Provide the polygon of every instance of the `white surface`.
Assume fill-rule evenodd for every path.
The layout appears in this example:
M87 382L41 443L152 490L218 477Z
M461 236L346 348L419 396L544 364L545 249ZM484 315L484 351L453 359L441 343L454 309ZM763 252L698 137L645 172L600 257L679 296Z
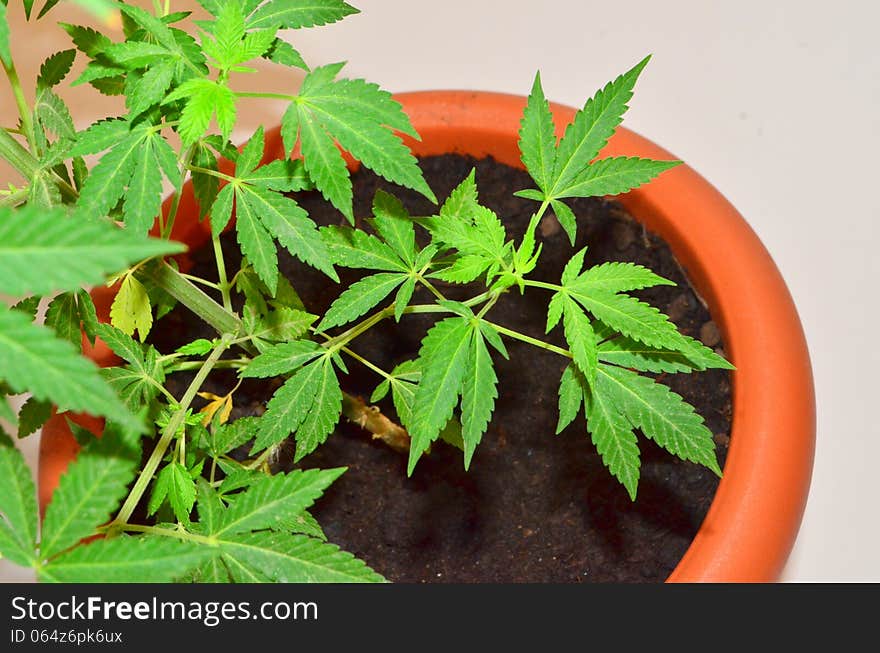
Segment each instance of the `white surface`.
M536 69L540 69L548 98L577 106L598 87L651 52L655 56L643 74L625 124L675 153L703 174L737 206L768 247L788 283L803 320L813 360L818 406L818 439L813 484L804 523L784 578L793 581L880 581L875 466L880 460L880 431L874 418L879 360L874 325L880 322L876 287L867 284L880 276L875 251L879 202L873 188L879 172L880 52L875 46L880 4L868 0L827 2L740 0L734 3L637 0L624 3L444 0L351 0L364 12L333 26L290 35L311 65L349 59L348 75L364 76L394 91L440 88L465 88L527 93Z

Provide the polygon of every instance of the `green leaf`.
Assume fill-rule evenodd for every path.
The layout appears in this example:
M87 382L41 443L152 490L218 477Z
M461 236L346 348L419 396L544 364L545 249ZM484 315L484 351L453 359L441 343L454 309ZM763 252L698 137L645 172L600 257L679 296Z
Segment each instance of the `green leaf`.
M678 395L663 385L629 370L600 364L596 381L601 384L601 390L627 418L633 426L640 428L645 435L678 457L704 465L721 477L721 471L717 462L712 434L704 424L701 416Z
M407 272L408 268L390 247L375 237L363 231L346 227L321 227L320 233L334 263L343 267L369 269L384 271L394 271Z
M324 350L316 342L309 340L297 340L290 342L285 342L267 347L261 354L254 358L239 375L244 378L269 378L292 372L322 354Z
M571 197L588 197L623 194L648 182L663 172L680 164L680 161L658 161L646 159L622 157L616 157L598 160L590 165L566 186L558 189L556 193L556 198Z
M619 262L608 262L592 267L572 281L564 284L568 287L575 287L580 292L586 294L597 291L615 293L624 292L662 285L675 286L674 282L659 276L643 266L631 263Z
M337 478L344 472L345 467L325 470L295 470L288 473L264 477L250 486L246 491L236 496L222 517L216 529L212 534L228 536L232 534L265 529L277 529L278 524L296 518L312 505Z
M139 422L129 413L113 392L102 380L95 365L87 359L83 358L69 342L58 340L50 329L33 323L23 314L0 306L0 380L5 380L16 393L29 391L38 399L52 401L62 409L77 410L110 417L139 427Z
M176 349L175 352L185 355L193 355L198 356L206 354L214 347L214 343L210 340L203 338L199 338Z
M296 29L324 25L336 22L351 14L359 13L357 9L340 0L272 0L258 9L248 20L247 25L248 29L277 27Z
M123 216L127 228L137 233L146 235L153 226L161 209L162 183L160 168L154 152L153 146L154 136L145 139L136 155L135 162L123 206Z
M258 424L258 418L254 417L243 417L219 426L214 434L213 451L213 455L220 456L229 452L244 444L253 438L257 430Z
M133 478L140 459L140 453L130 440L120 433L119 429L107 428L100 439L95 439L81 451L62 476L47 508L43 522L40 554L42 559L49 559L95 533L97 527L106 522L126 494L128 485Z
M169 241L139 237L118 228L106 221L68 218L62 208L47 210L28 206L17 209L0 208L0 291L14 296L31 293L46 294L56 290L72 290L83 284L97 284L103 281L106 274L124 269L131 263L157 255L175 253L184 250L182 245Z
M374 216L370 222L384 241L388 244L401 260L412 268L417 254L415 239L415 231L413 222L403 205L397 198L380 189L375 195L372 207Z
M333 545L302 535L289 536L281 533L260 532L248 534L238 534L222 541L220 547L224 562L238 580L245 580L249 582L263 582L267 581L303 583L312 582L344 583L365 582L381 582L385 580L357 558Z
M236 120L236 102L234 93L226 84L203 78L193 78L182 84L165 98L163 105L182 99L186 102L180 117L181 125L179 129L182 141L187 145L195 142L204 135L214 117L223 139L228 140Z
M431 276L447 282L456 283L470 283L486 272L492 264L491 260L479 255L466 255L457 257L451 266L433 274Z
M408 276L400 287L395 297L394 304L395 308L394 312L395 320L399 322L415 291L416 277L412 276Z
M78 583L82 582L119 583L131 583L142 582L157 583L170 582L184 576L186 572L205 562L213 553L211 548L169 537L147 535L135 537L120 537L98 540L75 548L61 555L38 569L38 578L44 582Z
M688 344L667 317L655 308L630 296L597 291L586 294L578 287L567 289L567 292L600 321L622 334L654 347L686 351Z
M713 351L687 336L682 337L693 347L685 351L668 350L654 348L624 336L619 336L602 343L599 347L598 354L599 360L622 367L656 373L673 373L699 371L712 368L733 369L732 365Z
M408 278L404 275L399 273L379 273L364 278L354 283L339 296L332 304L321 321L316 328L321 331L325 331L333 327L345 324L363 315L382 301Z
M148 134L145 128L135 128L127 137L105 154L93 169L85 182L77 203L81 214L90 217L100 217L108 215L110 211L123 196L134 171L138 155Z
M80 327L80 313L75 293L67 292L57 295L49 304L45 318L45 324L54 330L58 336L71 342L78 350L81 346L82 335Z
M324 442L338 422L342 407L342 393L330 357L325 357L311 365L320 368L320 373L315 381L316 385L314 400L296 432L296 450L294 458L295 463L310 453L320 444Z
M420 456L437 437L450 418L457 403L464 378L470 353L471 325L468 319L459 317L445 318L433 326L422 341L419 357L422 374L414 399L412 421L412 426L408 429L412 438L408 466L410 476Z
M609 387L607 375L599 374L595 389L585 389L584 399L587 427L593 442L607 468L626 488L632 501L635 501L640 473L639 451L636 438L631 424L620 410L620 406L616 400L619 395L613 387Z
M315 320L317 316L307 313L303 311L282 306L273 311L268 311L264 316L251 324L247 314L245 321L246 332L258 347L263 347L270 342L280 342L294 340L304 335ZM280 280L285 278L280 276Z
M212 236L219 236L226 228L232 215L233 203L235 192L235 187L231 184L227 184L217 192L210 210L210 216L212 232Z
M295 67L308 72L309 68L298 51L285 41L276 37L269 49L261 56L275 63L291 67Z
M62 139L71 139L75 137L75 128L69 110L63 100L48 88L43 88L38 91L35 103L34 112L36 122L41 125L44 131L52 133Z
M31 566L35 558L35 550L38 516L35 486L28 466L22 454L4 432L0 432L0 556L20 565Z
M558 144L554 169L548 195L553 198L559 197L559 192L569 187L574 179L583 171L602 149L619 124L632 96L632 90L639 75L651 57L646 57L628 72L618 77L594 95L575 116L572 122L568 125L562 138Z
M286 159L284 160L275 160L258 168L251 173L247 175L247 182L254 186L284 192L294 192L313 189L313 185L307 174L302 159Z
M168 464L161 470L156 479L148 507L148 514L152 515L157 511L166 498L170 505L177 520L185 524L189 524L189 517L196 500L196 489L194 480L184 466L175 461Z
M147 291L143 285L131 274L127 274L123 280L110 308L110 316L112 325L127 335L132 336L136 330L141 341L145 340L152 326L153 321L152 310Z
M101 54L106 48L112 44L110 38L91 28L63 23L59 23L62 28L70 35L77 48L92 59Z
M38 400L31 397L22 405L18 415L18 437L23 438L35 432L42 427L51 415L53 406L50 402Z
M551 200L551 206L558 221L568 236L572 246L574 246L576 238L576 231L577 227L575 215L568 205L561 201L557 200Z
M569 364L563 372L560 382L558 393L559 400L558 404L559 416L556 432L558 436L577 416L583 401L584 394L587 390L587 382L585 377L574 364Z
M323 369L326 357L302 367L279 388L268 403L266 411L260 420L259 426L252 452L255 453L281 442L298 428L315 401L318 390L318 383L323 374Z
M563 305L563 324L565 336L570 348L575 364L591 383L595 377L598 364L597 357L597 345L595 332L589 319L575 302L569 297L565 297Z
M246 187L236 194L239 210L243 204L247 204L259 217L264 227L295 257L323 272L333 280L338 282L338 276L329 261L329 254L314 222L307 217L307 213L292 199L275 192L257 187Z
M76 141L69 154L71 156L82 156L102 152L112 147L127 137L130 133L130 123L122 119L104 119L93 124L88 128L77 134Z
M522 161L532 178L542 191L549 191L554 168L556 140L553 119L549 104L545 98L541 84L540 73L537 73L524 111L519 134L519 145Z
M50 88L55 86L61 82L69 72L73 64L76 54L76 50L72 49L68 49L56 53L47 58L41 66L37 82L38 88Z
M465 469L468 469L474 452L488 426L497 396L497 378L490 355L481 331L474 328L471 348L467 363L462 389L461 413L462 437L464 445Z
M276 249L271 236L264 226L256 212L255 207L248 201L238 203L236 219L236 229L237 239L242 251L243 255L247 257L261 281L266 285L272 295L276 293L278 272Z
M151 66L136 81L132 83L130 91L127 95L126 102L132 117L139 115L151 107L161 103L174 80L175 66L174 62L169 61Z

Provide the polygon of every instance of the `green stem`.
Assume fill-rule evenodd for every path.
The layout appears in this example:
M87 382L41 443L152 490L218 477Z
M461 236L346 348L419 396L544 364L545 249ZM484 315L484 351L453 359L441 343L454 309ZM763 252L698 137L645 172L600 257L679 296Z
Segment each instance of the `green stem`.
M571 352L546 342L539 340L489 321L484 319L485 323L495 328L500 333L521 341L528 343L532 345L558 354L567 358L572 358Z
M164 262L153 262L142 267L138 272L139 277L147 279L167 292L183 304L199 317L221 333L232 333L238 331L241 325L240 319L233 313L228 311L203 291L168 264Z
M236 97L243 98L255 98L278 99L282 100L293 101L297 99L297 95L259 92L245 92L235 92Z
M22 129L26 137L32 152L37 152L37 148L31 115L31 111L26 100L14 63L10 61L8 67L4 62L3 66L9 80L18 110L22 125Z
M556 284L548 283L535 280L523 279L523 283L527 286L546 289L551 291L556 292L564 291L564 287Z
M234 333L225 333L202 365L184 394L179 404L179 408L172 416L164 430L161 437L142 470L118 514L111 524L118 525L126 524L151 481L156 470L164 457L169 445L176 435L178 430L183 423L188 409L211 370L234 338Z
M187 168L188 171L213 176L231 183L237 181L237 178L215 170L198 166L188 165Z
M219 290L219 286L218 284L199 277L183 273L180 273L182 277L193 282L215 290Z
M185 530L164 528L137 524L121 523L113 523L98 528L98 532L106 532L111 530L119 530L129 532L134 532L174 538L189 541L205 544L213 546L217 545L217 541L213 538L192 533Z
M223 306L225 310L231 313L233 312L230 291L230 285L227 280L227 275L222 248L219 235L212 235L212 241L215 257L218 274L218 282L217 286L221 294Z
M338 351L343 347L363 333L390 316L394 315L394 305L385 308L375 313L341 334L331 338L323 346L334 351ZM445 313L452 312L441 306L434 304L428 304L426 305L414 305L406 307L403 311L404 314Z
M194 143L184 152L180 160L180 178L176 187L166 223L161 227L161 237L167 239L170 237L175 222L181 199L183 186L185 177L185 173L194 154L196 145Z
M392 375L374 364L370 361L355 352L347 347L343 346L340 350L359 362L366 367L386 379L393 379Z
M3 196L0 199L0 206L7 206L12 207L16 206L27 199L29 195L29 191L26 187L25 189L20 189Z
M252 360L246 357L242 357L237 359L223 359L218 361L215 365L215 369L239 369L247 365ZM166 367L166 374L188 371L199 369L201 365L201 361L184 361Z

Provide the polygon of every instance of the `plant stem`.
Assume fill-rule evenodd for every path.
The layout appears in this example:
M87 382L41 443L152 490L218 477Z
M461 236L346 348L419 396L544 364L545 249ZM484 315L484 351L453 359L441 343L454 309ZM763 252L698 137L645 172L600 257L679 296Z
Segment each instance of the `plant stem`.
M219 291L219 286L218 284L199 277L183 273L180 273L182 277L193 282Z
M213 176L231 183L237 181L237 178L218 171L207 168L196 166L188 165L186 169L191 172L196 172L207 175Z
M222 248L219 235L212 235L212 241L215 257L218 274L218 282L217 286L221 294L223 306L228 312L233 313L230 292L230 285L227 280L227 275Z
M166 426L160 439L143 468L133 487L112 524L121 525L126 523L146 490L165 454L170 443L176 435L178 430L183 423L188 409L204 381L222 354L229 346L234 337L234 332L224 334L209 356L202 365L181 399L178 410L174 413Z
M528 343L532 345L558 354L567 358L572 358L571 352L549 343L531 337L487 320L483 321L494 328L500 333L521 341Z
M39 163L6 129L0 129L0 155L8 162L23 176L30 180L39 168Z
M252 360L248 357L243 357L236 359L221 359L214 365L215 369L239 369L248 364ZM184 361L170 366L165 370L168 374L172 373L195 370L201 366L201 361Z
M22 129L30 147L32 152L36 152L37 149L30 109L26 100L14 63L11 60L8 66L4 63L3 66L10 83L18 110L22 125Z
M347 347L343 346L340 350L356 360L372 371L386 379L392 379L393 377L391 374L385 371L368 360Z
M196 534L180 529L173 529L135 524L124 523L120 524L113 523L96 529L100 532L105 532L111 530L121 530L129 532L135 532L160 536L168 537L211 545L213 546L217 545L217 541L210 537Z
M170 237L179 207L185 177L185 173L194 154L196 145L193 144L183 153L180 162L180 178L176 187L174 195L166 223L161 227L161 237L166 239Z
M564 291L564 288L560 285L533 280L523 278L523 283L527 286L546 289L555 292Z
M293 101L297 99L297 95L259 92L243 92L235 92L235 95L240 98L258 98L275 99Z

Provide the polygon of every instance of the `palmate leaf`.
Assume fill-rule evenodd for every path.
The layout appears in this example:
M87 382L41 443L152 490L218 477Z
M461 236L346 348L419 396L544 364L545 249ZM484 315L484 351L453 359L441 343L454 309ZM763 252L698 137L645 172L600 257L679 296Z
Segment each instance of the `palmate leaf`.
M408 268L392 248L378 238L361 230L344 227L331 226L320 228L321 236L334 264L345 267L394 272L395 271L407 272Z
M409 277L401 273L379 273L364 278L354 283L341 294L332 304L321 321L316 328L325 331L330 328L348 323L364 314L383 300Z
M103 382L95 365L87 359L83 358L70 342L58 339L51 330L43 326L32 323L28 316L1 306L0 311L0 380L5 380L16 393L29 391L38 399L52 401L63 409L83 411L112 418L138 428L141 424L131 415L109 387Z
M612 402L615 407L624 414L632 425L641 429L644 434L678 457L704 465L720 476L721 472L715 454L714 444L711 431L704 425L702 417L678 395L665 386L632 371L603 364L599 366L597 378L601 394Z
M584 402L588 428L593 442L605 465L614 476L623 484L632 500L636 498L638 482L640 475L640 461L637 441L632 425L621 411L616 399L617 395L614 390L609 388L607 382L608 377L599 374L595 389L584 387Z
M66 77L70 70L74 61L76 54L76 50L72 49L68 49L56 53L47 58L41 66L37 82L38 87L45 88L50 88L55 86L61 82Z
M236 534L220 540L219 553L233 580L237 582L286 582L303 583L314 582L331 583L384 582L383 578L358 559L334 545L303 535L290 535L265 532Z
M555 128L552 115L541 85L540 73L537 73L524 111L519 134L519 145L522 162L539 188L546 192L550 190L556 154L556 145Z
M82 336L80 323L81 319L76 293L67 292L57 295L49 304L45 318L45 324L54 330L58 336L71 342L75 347L80 348Z
M151 303L145 286L131 274L126 274L115 296L110 309L111 324L127 335L133 335L136 330L142 343L152 329L153 317Z
M573 364L569 364L563 372L558 392L558 404L559 416L556 431L557 436L576 418L581 407L587 382L582 372Z
M271 529L277 530L279 525L291 520L303 513L344 472L345 468L322 470L295 470L288 473L264 477L254 483L245 491L235 496L210 534L224 536L258 530Z
M42 559L49 559L95 533L96 528L107 521L126 492L129 482L133 479L140 455L135 439L124 436L118 428L107 428L101 438L92 440L78 455L62 476L49 504L43 522L40 555Z
M382 239L407 266L412 267L418 253L416 245L414 224L403 204L394 196L380 189L375 195L372 207L374 217L369 221Z
M204 78L194 78L186 81L165 97L163 104L184 100L185 104L181 114L180 133L182 141L187 145L194 143L205 134L214 117L221 135L228 140L236 120L236 97L232 90L224 83Z
M254 358L240 374L244 378L267 378L281 375L294 371L323 353L324 349L312 340L297 340L290 342L285 342L267 347L261 354Z
M675 286L675 283L656 274L641 265L625 262L607 262L592 267L576 277L563 279L563 284L570 288L575 288L579 292L585 294L598 291L609 293L625 292L662 285Z
M558 189L555 194L555 198L584 197L591 197L622 194L649 182L663 172L680 164L680 161L662 161L629 157L614 157L598 160L590 165L567 185Z
M194 480L185 467L178 462L174 461L164 466L156 478L147 508L148 515L153 515L167 499L177 520L185 524L189 524L189 516L196 499L196 489Z
M18 415L18 437L23 438L35 432L44 425L51 415L54 406L49 402L38 400L31 397L22 405Z
M101 283L105 275L124 269L131 263L154 256L179 252L184 249L183 245L169 241L139 237L118 228L111 223L99 220L69 218L62 208L48 210L26 206L15 210L0 208L0 291L15 296L29 293L46 294L58 290L71 290L83 285Z
M0 431L0 556L20 565L27 566L31 565L35 559L35 550L38 514L35 486L28 466L22 454L6 434Z
M444 319L433 326L422 341L419 356L422 375L414 399L410 432L412 439L408 464L408 474L411 475L420 456L433 441L437 439L441 430L449 420L458 401L470 354L471 324L467 318L454 317Z
M296 449L294 457L296 463L323 443L338 423L342 408L342 392L333 365L331 357L327 356L320 363L320 374L316 380L316 391L314 400L298 429L295 435L296 441Z
M274 243L271 236L260 220L253 206L247 202L243 202L238 207L236 214L236 230L237 240L244 256L248 258L258 276L268 288L270 293L274 295L276 290L278 273L277 256Z
M437 201L425 181L414 157L392 129L415 136L415 132L399 104L386 92L362 80L333 80L343 65L334 64L313 70L305 79L298 95L282 118L282 135L286 151L292 150L299 136L303 159L308 173L324 196L353 223L351 183L343 157L336 143L376 173L391 182L416 190L432 201Z
M571 297L565 296L563 300L563 324L565 336L570 348L575 364L586 377L588 381L592 381L595 377L597 365L597 343L595 333L590 320Z
M213 550L209 547L168 537L148 535L134 537L122 536L111 539L102 539L76 547L38 568L38 579L43 582L78 583L86 582L117 583L145 582L152 583L170 582L179 579L192 569L197 567L213 555Z
M461 392L462 396L461 409L462 438L464 445L464 466L468 469L475 450L485 432L492 414L497 396L497 379L490 354L482 332L478 329L472 329L472 342Z
M359 13L357 9L341 0L272 0L262 6L250 16L247 22L248 29L259 28L286 28L297 29L324 25L336 22L351 14Z
M733 365L700 342L686 336L681 336L690 345L686 351L678 351L653 348L637 341L623 336L618 336L601 343L598 349L598 357L601 361L636 370L657 373L672 373L698 371L714 368L721 369L734 369Z

